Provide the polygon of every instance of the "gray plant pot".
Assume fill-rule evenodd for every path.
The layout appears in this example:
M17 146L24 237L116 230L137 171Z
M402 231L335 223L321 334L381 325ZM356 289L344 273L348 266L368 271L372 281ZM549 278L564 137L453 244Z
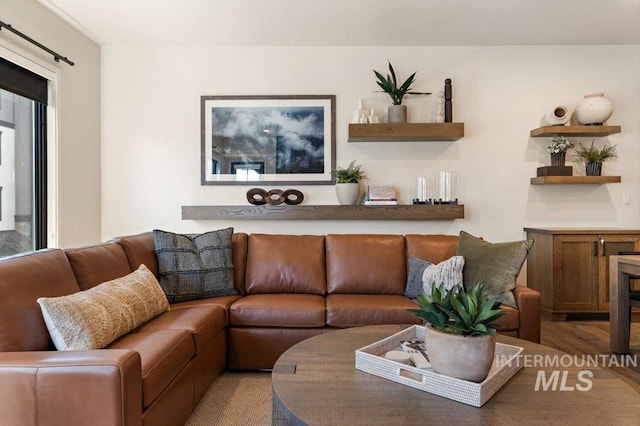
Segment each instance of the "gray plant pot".
M484 335L476 336L464 336L441 332L434 329L429 325L425 325L425 338L429 360L433 368L434 372L456 378L476 382L482 382L487 376L491 368L495 352L495 336Z
M388 107L388 123L405 123L407 120L407 110L406 106L402 105L392 105Z

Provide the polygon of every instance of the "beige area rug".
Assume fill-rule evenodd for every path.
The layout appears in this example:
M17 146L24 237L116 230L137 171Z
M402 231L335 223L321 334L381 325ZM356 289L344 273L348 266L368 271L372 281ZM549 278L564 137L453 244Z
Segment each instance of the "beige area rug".
M213 383L198 405L186 424L187 426L236 425L258 426L271 424L271 372L224 372Z

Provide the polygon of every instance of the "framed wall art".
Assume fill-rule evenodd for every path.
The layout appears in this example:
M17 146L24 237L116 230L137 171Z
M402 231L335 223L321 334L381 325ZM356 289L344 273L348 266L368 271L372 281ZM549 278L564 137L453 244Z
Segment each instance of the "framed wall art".
M335 95L290 96L201 96L201 185L283 184L334 184L331 171L335 168Z

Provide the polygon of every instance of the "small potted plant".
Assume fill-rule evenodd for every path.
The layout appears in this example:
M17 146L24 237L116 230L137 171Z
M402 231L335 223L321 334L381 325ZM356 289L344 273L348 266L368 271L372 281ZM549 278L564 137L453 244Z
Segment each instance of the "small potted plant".
M420 308L408 310L425 321L425 338L429 360L435 372L464 380L480 382L486 378L491 368L495 352L496 320L506 313L499 308L500 303L487 298L482 284L477 284L468 291L462 288L455 288L447 292L433 284L430 295L423 294L414 299Z
M394 69L389 60L388 65L390 74L385 76L374 69L374 73L377 78L376 82L383 92L387 93L391 98L393 105L388 108L388 121L391 123L399 123L406 122L406 106L402 105L403 97L408 94L415 95L429 95L432 93L411 91L411 87L415 79L416 72L412 73L399 87Z
M566 152L569 148L573 148L574 144L565 137L563 136L553 136L551 144L547 147L547 151L550 153L551 159L551 166L564 166L566 159Z
M606 144L601 150L594 146L594 139L589 147L585 147L581 142L576 150L575 155L585 163L586 171L586 176L600 176L602 169L602 163L609 158L616 158L617 154L615 150L616 145L607 146Z
M360 196L360 186L359 182L366 177L362 169L362 165L357 165L354 159L346 168L340 168L340 167L332 172L335 179L336 187L336 193L339 203L343 205L353 205L357 203Z

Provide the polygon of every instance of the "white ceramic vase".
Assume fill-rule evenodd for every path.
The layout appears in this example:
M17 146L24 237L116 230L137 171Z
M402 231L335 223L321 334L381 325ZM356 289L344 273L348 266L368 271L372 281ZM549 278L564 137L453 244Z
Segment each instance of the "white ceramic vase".
M569 112L567 107L562 105L557 105L550 109L545 116L544 120L547 125L564 125L568 122L570 117Z
M577 122L583 125L601 125L609 119L613 111L613 104L606 98L605 98L603 93L586 94L583 99L578 102L576 106L574 115Z
M425 338L429 360L433 368L434 372L464 380L476 382L481 382L487 377L492 365L495 353L495 336L484 335L476 336L464 336L441 332L434 329L429 325L425 325Z
M336 193L339 204L344 205L354 205L358 202L360 195L360 187L359 183L337 183L335 186Z

